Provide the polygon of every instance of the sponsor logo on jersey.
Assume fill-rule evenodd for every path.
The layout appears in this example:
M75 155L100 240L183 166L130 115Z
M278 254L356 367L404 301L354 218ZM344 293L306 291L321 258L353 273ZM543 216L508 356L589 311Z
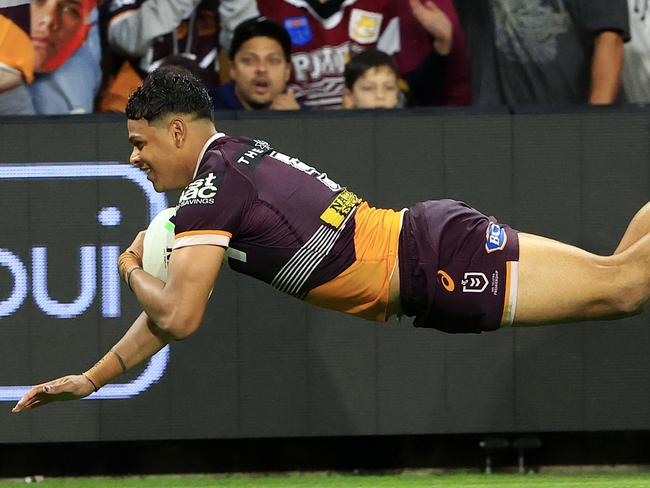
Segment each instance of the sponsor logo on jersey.
M247 148L238 155L236 160L238 163L247 165L254 169L261 161L264 155L270 152L272 148L268 142L260 140L253 140L254 146Z
M438 270L437 272L438 280L445 290L452 293L455 289L455 283L451 276L443 270Z
M308 52L301 52L293 53L291 58L294 70L294 74L296 82L315 81L325 76L332 75L336 75L341 76L344 71L344 66L351 56L352 53L356 53L360 51L359 47L347 41L337 46L327 46Z
M462 287L462 291L466 293L482 293L488 286L489 282L485 274L480 272L466 272L463 279L461 281Z
M198 178L188 185L182 193L180 197L178 207L182 207L188 205L194 205L213 204L218 190L217 185L221 180L223 176L221 174L217 175L212 172L202 178Z
M325 211L321 214L320 219L326 223L338 229L350 213L362 200L357 195L352 192L345 190L338 195Z
M379 13L366 11L361 9L354 8L352 10L349 25L349 37L357 42L364 44L368 44L375 43L378 39L382 22L383 15Z
M290 36L293 45L301 46L309 43L313 38L312 32L307 17L303 16L298 17L292 17L285 19L284 26Z
M271 157L306 174L314 177L333 192L337 192L343 188L328 177L326 173L322 173L310 166L297 159L276 151L272 151L270 154Z
M493 222L490 222L486 230L486 238L485 249L488 254L495 251L500 251L504 249L507 243L507 234L504 228Z

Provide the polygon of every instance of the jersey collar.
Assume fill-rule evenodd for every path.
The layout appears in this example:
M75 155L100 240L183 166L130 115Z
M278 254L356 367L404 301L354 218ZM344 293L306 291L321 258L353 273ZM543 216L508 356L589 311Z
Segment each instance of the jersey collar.
M226 134L218 132L213 135L207 140L202 149L198 157L197 163L195 169L194 174L192 179L195 179L198 172L199 167L207 150L212 143Z

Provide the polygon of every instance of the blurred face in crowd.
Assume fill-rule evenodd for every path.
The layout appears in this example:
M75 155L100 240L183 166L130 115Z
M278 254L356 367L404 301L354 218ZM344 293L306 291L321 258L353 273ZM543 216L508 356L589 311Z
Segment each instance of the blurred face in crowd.
M230 74L235 83L235 91L243 106L248 110L268 108L276 96L284 92L290 76L291 64L285 59L284 52L280 43L274 39L262 36L253 37L242 44L231 63Z
M398 104L399 90L397 76L393 70L387 66L377 66L369 69L360 76L355 82L351 90L346 88L344 96L344 106L347 108L366 109L389 108L396 108Z
M40 72L67 46L72 42L74 37L84 27L86 12L85 5L82 0L31 0L31 37L35 52L35 71Z

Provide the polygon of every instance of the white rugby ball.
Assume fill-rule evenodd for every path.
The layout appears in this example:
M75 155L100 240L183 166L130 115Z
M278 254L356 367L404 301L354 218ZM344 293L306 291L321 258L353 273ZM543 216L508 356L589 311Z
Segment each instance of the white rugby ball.
M173 207L161 211L151 222L148 227L144 238L143 249L143 270L166 283L169 258L175 242L174 224L170 220L175 214L177 208Z

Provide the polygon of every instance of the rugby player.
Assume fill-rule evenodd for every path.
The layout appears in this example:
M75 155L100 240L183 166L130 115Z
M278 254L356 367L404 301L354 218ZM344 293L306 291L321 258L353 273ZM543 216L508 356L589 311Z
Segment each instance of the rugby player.
M119 258L119 271L144 310L114 347L88 371L33 386L12 409L15 413L54 401L83 398L146 359L170 342L187 338L199 327L211 291L225 256L233 269L265 281L280 290L311 303L381 323L393 315L415 316L415 326L436 328L448 332L483 332L503 327L620 317L638 313L650 296L650 205L646 205L632 220L613 256L598 256L569 245L514 230L459 202L448 200L421 202L404 211L372 208L363 199L303 162L276 151L264 141L230 137L215 130L210 97L199 81L187 72L165 67L153 72L131 96L127 106L129 140L133 146L130 162L144 171L158 192L184 188L175 215L176 242L170 257L166 284L142 270L143 232Z

